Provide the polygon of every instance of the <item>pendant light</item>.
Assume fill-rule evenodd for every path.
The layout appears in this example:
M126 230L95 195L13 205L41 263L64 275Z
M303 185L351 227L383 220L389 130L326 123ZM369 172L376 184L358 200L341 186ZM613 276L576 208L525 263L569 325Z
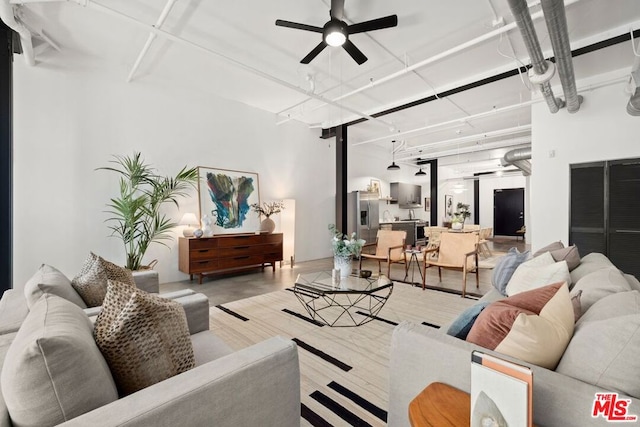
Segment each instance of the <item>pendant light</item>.
M419 171L415 173L415 176L425 176L426 174L422 169L420 165ZM417 160L419 163L421 160L420 156ZM422 150L419 151L419 152L421 156Z
M395 140L392 141L393 146L392 155L392 164L387 167L387 170L398 170L401 168L396 164L395 163Z

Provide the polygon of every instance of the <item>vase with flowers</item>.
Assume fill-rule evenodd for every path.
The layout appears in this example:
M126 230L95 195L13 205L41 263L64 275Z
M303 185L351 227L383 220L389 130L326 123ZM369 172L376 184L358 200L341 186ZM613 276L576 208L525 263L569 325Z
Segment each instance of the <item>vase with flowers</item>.
M284 208L284 201L276 201L270 203L266 202L261 205L257 203L251 204L250 206L253 210L255 212L262 216L267 217L261 222L260 231L269 234L275 230L275 222L269 217L273 215L280 213Z
M339 231L334 224L330 224L329 229L332 235L331 243L332 245L334 257L334 268L340 270L340 277L343 278L347 277L352 271L351 264L353 257L359 258L363 246L366 242L362 239L357 239L355 232L348 236Z

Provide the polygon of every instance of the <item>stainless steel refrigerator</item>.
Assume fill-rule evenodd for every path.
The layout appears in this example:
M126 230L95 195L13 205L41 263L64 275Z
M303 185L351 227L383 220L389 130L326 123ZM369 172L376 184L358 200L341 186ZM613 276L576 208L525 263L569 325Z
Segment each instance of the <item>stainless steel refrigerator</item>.
M352 232L356 232L357 237L363 239L368 243L375 243L377 234L379 227L379 196L377 192L354 191L349 194L347 206L347 234L351 234Z

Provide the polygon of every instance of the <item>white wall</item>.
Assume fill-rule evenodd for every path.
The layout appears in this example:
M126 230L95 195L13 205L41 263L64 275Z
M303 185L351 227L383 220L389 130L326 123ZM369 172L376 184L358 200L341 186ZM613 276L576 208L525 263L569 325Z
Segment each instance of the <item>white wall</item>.
M296 260L302 261L331 255L326 226L335 219L335 146L320 142L318 131L294 122L277 127L272 115L236 102L220 99L203 91L194 91L176 81L164 81L152 75L130 83L125 82L127 70L77 57L70 58L60 54L54 62L29 68L20 61L14 61L14 287L20 288L42 262L54 265L71 278L76 274L88 252L92 251L118 264L124 264L125 256L118 238L110 238L106 223L105 203L118 192L115 174L94 169L107 165L113 154L127 155L139 150L162 174L173 175L184 165L196 165L255 172L259 174L261 198L265 200L288 198L296 199ZM177 239L169 244L170 250L157 244L145 258L146 263L157 257L161 283L188 278L178 270ZM180 212L171 207L168 211L176 221L185 212L199 212L196 192L182 201Z
M531 178L531 225L532 247L534 251L552 241L560 240L567 243L569 235L568 225L570 164L625 158L640 157L640 145L638 141L640 133L640 117L632 117L626 113L626 105L630 96L625 90L625 82L592 90L584 95L584 102L578 112L572 115L563 109L555 115L550 113L544 103L535 104L532 109L532 148L533 170ZM628 74L628 69L621 72L600 76L595 80L588 82L578 82L578 88L583 83L594 83L598 80L607 81L614 75Z

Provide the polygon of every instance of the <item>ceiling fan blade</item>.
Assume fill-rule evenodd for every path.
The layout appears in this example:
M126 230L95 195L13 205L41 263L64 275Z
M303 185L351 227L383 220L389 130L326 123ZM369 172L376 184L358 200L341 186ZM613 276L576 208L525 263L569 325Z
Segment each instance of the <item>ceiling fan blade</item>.
M324 40L318 44L311 52L300 61L301 63L306 64L310 63L324 48L328 46L326 42Z
M302 30L314 32L321 33L323 32L323 28L309 25L305 24L282 20L278 19L275 23L276 26L280 26L285 27Z
M346 0L331 0L331 5L330 14L331 18L336 19L342 21L344 18L344 1Z
M349 40L346 40L346 41L342 46L353 59L360 65L365 62L366 62L368 58Z
M348 30L349 34L353 34L377 30L387 28L393 27L397 26L398 22L397 15L391 15L384 17L380 18L359 23L348 26Z

